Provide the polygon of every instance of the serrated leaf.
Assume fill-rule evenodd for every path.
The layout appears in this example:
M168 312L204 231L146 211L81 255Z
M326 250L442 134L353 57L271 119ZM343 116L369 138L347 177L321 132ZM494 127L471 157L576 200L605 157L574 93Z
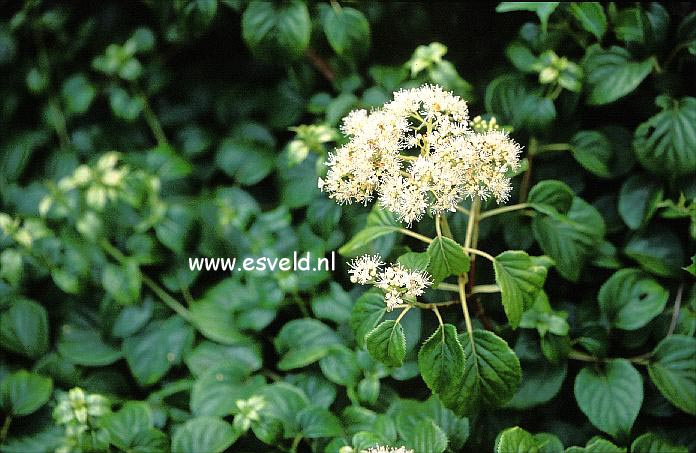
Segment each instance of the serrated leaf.
M618 208L619 214L626 225L633 230L635 230L645 225L656 211L658 207L658 203L662 200L663 190L662 186L656 181L641 174L634 174L624 182L619 193Z
M35 359L46 353L48 349L48 315L46 309L41 305L29 299L20 298L11 302L9 309L2 313L0 317L0 345L7 350Z
M495 451L497 453L526 452L539 451L539 446L536 440L532 434L519 427L513 427L507 429L502 432L496 442Z
M688 448L684 446L678 446L652 433L645 433L635 439L631 445L631 453L688 453Z
M125 339L122 345L123 354L133 375L141 386L146 386L155 384L169 371L172 366L181 362L183 354L190 347L194 337L193 329L180 316L173 316L166 320L151 323L149 328L140 334Z
M629 433L637 416L643 401L643 384L641 376L628 360L621 359L609 360L600 370L590 366L583 368L575 379L574 392L579 407L595 427L615 437L625 436Z
M638 263L643 270L658 276L675 278L681 276L681 268L685 262L684 249L678 236L670 229L660 224L651 224L646 228L637 232L630 237L623 250L624 254Z
M191 390L190 405L191 412L196 416L210 415L223 417L234 413L236 409L236 401L248 399L266 383L262 376L254 376L247 379L246 370L237 368L234 363L226 363L222 362L209 369L196 380Z
M432 419L426 418L414 426L412 430L404 433L403 439L406 446L420 453L443 453L447 447L448 442L446 434L443 431Z
M459 275L468 271L470 266L468 255L463 251L461 246L455 241L447 237L437 236L427 248L427 253L430 258L430 262L428 266L428 272L432 275L434 284L439 283L447 277L453 275Z
M374 358L389 366L399 367L403 365L403 361L406 353L406 343L403 328L400 323L393 320L384 321L368 333L365 338L367 349Z
M326 356L334 345L342 344L340 340L333 330L318 320L310 319L297 319L286 323L278 334L274 342L275 348L282 357L278 363L278 367L282 370L286 370L303 367L315 362Z
M605 231L604 221L600 213L593 207L578 197L575 197L567 215L540 215L535 217L532 222L532 228L536 239L544 252L554 260L559 273L565 278L571 281L577 281L587 260L595 253L595 249L601 244Z
M404 267L411 270L418 271L427 271L430 261L430 255L426 252L419 253L415 252L407 252L399 257L396 261Z
M571 188L566 184L560 181L548 179L540 182L534 185L531 189L528 196L528 201L533 208L538 211L548 215L552 215L556 213L565 214L568 212L573 202L574 194Z
M656 281L646 274L636 269L621 269L615 273L604 283L600 289L598 297L600 309L614 327L626 330L636 330L646 325L663 311L670 293Z
M583 68L586 76L585 80L589 91L586 103L593 105L601 105L610 103L634 91L652 71L653 63L650 58L639 62L631 60L631 54L625 49L617 46L613 46L606 50L595 44L588 49L583 62Z
M669 98L665 96L659 96L655 101L662 111L653 116L636 129L634 137L634 146L636 155L641 165L649 171L668 178L680 175L693 175L696 171L696 155L693 151L696 146L696 97L684 97L679 100Z
M297 414L297 421L303 436L309 439L333 437L340 436L343 432L339 419L328 410L320 407L311 406L304 409Z
M15 416L26 416L36 411L49 400L53 387L53 383L51 379L35 373L31 373L25 370L20 370L4 377L0 383L0 406L9 414Z
M75 364L89 366L105 366L114 363L122 357L121 351L112 345L104 341L100 333L93 329L88 327L84 327L68 324L64 324L61 329L61 335L57 347L59 353Z
M620 127L611 126L595 130L585 130L577 132L571 139L570 143L573 157L584 168L591 173L602 178L615 178L624 174L632 167L635 161L631 144L631 137L628 131Z
M322 5L321 12L321 20L324 33L331 47L338 55L345 56L352 59L365 55L370 46L370 27L369 23L363 14L359 11L353 8L344 6L339 9L336 9L327 5Z
M349 257L355 256L361 253L364 248L373 241L387 234L393 233L399 229L399 227L391 226L368 226L360 231L338 250L341 255Z
M377 290L372 289L368 291L358 298L352 310L350 322L351 326L356 338L358 345L363 346L365 342L365 335L377 326L386 313L386 306L383 295Z
M242 15L242 37L246 43L256 55L265 59L282 58L296 59L303 55L309 43L311 32L311 21L306 5L298 0L282 4L276 4L268 2L251 2Z
M598 2L573 2L570 6L570 11L584 29L594 35L599 40L601 40L607 29L607 19L602 5Z
M241 433L236 432L230 424L218 417L208 416L203 416L190 419L176 430L172 438L172 453L188 453L197 451L215 453L221 453L234 443Z
M496 282L500 288L503 306L511 326L515 329L519 324L523 312L533 304L546 279L547 270L545 266L536 265L526 252L520 251L506 251L495 257L494 266Z
M119 411L107 415L102 419L101 424L109 433L109 442L125 452L132 446L136 436L142 431L146 431L153 427L153 416L150 407L145 402L131 401L127 401Z
M473 347L469 335L465 334L457 337L455 326L447 324L442 326L423 344L418 357L419 368L426 384L440 399L446 407L453 410L457 415L467 415L482 407L499 407L511 399L519 384L521 372L519 361L505 341L488 331L474 330L471 336L474 342Z
M528 11L535 12L539 18L542 25L542 29L546 31L549 17L553 13L560 3L561 2L501 2L496 8L496 12L501 13L515 11Z
M662 340L654 350L648 366L648 371L650 378L664 396L673 404L680 409L692 415L696 415L696 338L682 335L673 335Z

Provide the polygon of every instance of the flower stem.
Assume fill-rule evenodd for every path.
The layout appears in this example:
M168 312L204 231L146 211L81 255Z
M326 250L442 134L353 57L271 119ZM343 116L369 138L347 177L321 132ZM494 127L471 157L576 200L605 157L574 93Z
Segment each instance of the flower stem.
M5 419L1 429L0 432L0 444L4 443L5 440L9 431L10 426L12 421L12 416L8 414Z
M487 211L480 214L479 219L480 220L498 215L504 213L519 210L531 207L529 203L520 203L513 205L505 206Z
M495 262L495 257L494 257L486 252L476 249L468 247L462 247L463 251L467 253L470 253L474 255L478 255L483 257L487 259L492 262Z
M144 284L168 306L188 322L192 322L191 314L184 306L171 296L154 281L143 272L140 271L141 278ZM105 239L98 242L102 249L113 258L121 264L122 264L126 261L126 257L115 247Z
M533 159L538 150L538 142L535 137L531 137L529 143L527 156L527 160L528 164L527 169L524 174L521 185L519 198L519 202L522 203L526 201L530 186L531 182L532 172L532 165Z
M399 315L395 321L398 324L401 320L412 307L411 306L407 306Z
M405 228L399 228L397 231L403 234L413 237L422 241L429 244L433 242L433 239L410 230Z
M437 305L434 305L432 309L436 316L438 320L440 326L443 326L443 320L439 312Z

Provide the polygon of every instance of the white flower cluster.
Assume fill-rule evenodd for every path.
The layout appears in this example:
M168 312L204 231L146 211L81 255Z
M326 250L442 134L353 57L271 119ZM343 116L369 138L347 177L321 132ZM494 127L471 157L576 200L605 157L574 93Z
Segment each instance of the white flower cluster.
M349 273L351 282L361 284L371 284L384 291L387 310L391 311L397 306L415 298L423 294L425 289L433 283L430 276L427 272L410 270L397 263L382 269L383 263L378 255L365 255L351 261Z
M373 111L355 110L345 117L341 129L351 140L330 154L327 163L329 168L325 179L319 178L319 188L340 204L356 202L367 204L377 194L380 205L397 215L399 219L409 224L420 219L428 211L433 214L456 210L456 206L466 197L479 197L483 199L493 196L500 202L506 200L511 189L507 171L518 167L520 146L498 129L480 133L471 129L468 120L468 108L465 101L435 85L424 85L418 88L395 92L393 100Z

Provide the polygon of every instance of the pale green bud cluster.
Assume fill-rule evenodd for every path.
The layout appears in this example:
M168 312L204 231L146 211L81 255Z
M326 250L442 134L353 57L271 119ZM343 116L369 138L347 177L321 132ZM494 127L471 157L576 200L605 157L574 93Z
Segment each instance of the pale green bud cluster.
M255 395L246 400L238 400L235 402L238 412L233 421L233 426L242 432L246 432L251 426L252 422L256 422L260 421L260 412L266 405L265 401L262 396Z
M103 430L99 428L99 421L101 417L111 412L109 400L100 394L89 394L79 387L75 387L67 393L62 393L58 398L58 403L53 412L53 418L58 425L65 425L65 437L62 445L56 449L56 453L80 452L84 450L98 449L99 446L108 446L108 434Z
M559 57L553 50L548 50L539 56L538 62L534 65L534 69L539 73L539 82L542 84L557 84L566 89L576 92L580 91L581 87L582 69L578 65L564 57Z

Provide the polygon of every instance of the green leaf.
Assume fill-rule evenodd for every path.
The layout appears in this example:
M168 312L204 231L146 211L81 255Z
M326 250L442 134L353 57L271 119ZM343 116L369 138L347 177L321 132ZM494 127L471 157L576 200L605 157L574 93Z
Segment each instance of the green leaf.
M20 370L6 376L0 383L0 406L4 408L6 412L14 416L26 416L36 411L49 400L53 387L52 379L24 370Z
M102 419L101 424L109 433L109 442L124 451L128 451L133 444L136 437L140 432L148 430L153 427L153 415L149 405L143 402L133 401L127 401L118 412L112 413L107 415Z
M495 79L487 85L485 96L485 104L487 112L494 113L500 124L509 124L516 129L527 129L533 132L542 132L553 122L557 114L555 106L551 99L543 97L538 89L529 88L523 78L516 75L505 74Z
M529 335L520 335L514 351L521 361L522 377L520 386L514 396L506 406L517 410L526 409L546 403L558 394L567 374L567 364L565 360L558 364L551 363L542 355L537 342Z
M534 68L538 61L538 57L535 56L527 46L517 41L513 41L506 49L506 55L513 65L520 71L528 73L534 72Z
M216 164L222 171L230 177L236 179L241 185L252 185L256 184L268 176L273 169L274 162L272 153L267 144L259 143L245 139L228 138L222 141L218 149L216 156Z
M596 43L588 49L583 61L583 68L586 76L585 80L589 91L586 102L590 105L601 105L610 103L634 91L652 71L653 65L652 59L648 59L638 62L631 60L631 54L625 49L617 46L613 46L607 50L603 49Z
M628 227L634 230L646 225L658 208L658 203L662 201L663 191L662 185L642 174L635 174L625 181L620 190L618 204L618 211L621 217Z
M196 416L210 415L223 417L234 413L237 400L247 400L266 383L260 375L248 379L246 370L236 367L234 363L221 362L209 369L196 380L191 391L190 404L191 412Z
M594 437L588 441L585 447L569 447L564 453L626 453L626 449L617 446L608 440L598 437Z
M622 437L629 434L643 401L643 384L641 376L628 360L616 359L607 362L600 370L593 366L589 366L582 369L575 380L574 393L580 408L594 426L603 431L615 437Z
M455 326L448 324L439 327L435 332L423 345L418 356L418 363L421 374L428 387L436 394L446 407L453 410L458 416L470 414L482 406L497 407L502 405L512 398L519 384L521 372L519 361L505 341L488 331L474 330L472 334L474 342L473 347L468 334L457 337Z
M407 252L399 257L396 261L404 267L411 270L418 271L427 271L430 263L430 257L428 253L424 252L420 253L414 252Z
M614 327L625 330L635 330L643 327L663 311L669 296L669 292L655 280L637 269L621 269L615 273L604 283L600 289L598 297L600 309Z
M528 11L535 12L539 18L542 25L542 30L546 31L549 17L553 13L560 3L561 2L501 2L496 8L496 12L501 13L513 11Z
M598 2L573 2L570 6L570 11L584 29L594 35L599 40L601 40L607 29L607 18L604 12L603 6Z
M311 31L311 21L306 5L298 0L287 3L277 4L269 2L251 2L242 15L242 36L245 42L258 57L270 60L277 58L286 58L297 59L303 55L309 43Z
M65 101L66 111L69 113L83 113L88 110L96 94L96 90L88 81L84 74L78 73L65 80L62 86L62 95Z
M311 319L297 319L286 323L278 334L274 342L277 352L282 356L278 364L279 369L286 370L304 367L319 360L328 354L333 346L341 343L339 338L332 329L317 320Z
M325 377L336 384L342 385L347 387L356 385L362 374L354 351L342 346L335 346L329 353L318 362Z
M678 42L682 43L692 55L696 55L696 12L692 12L684 17L680 23L677 32L677 36Z
M367 349L374 358L389 366L398 367L402 366L406 351L406 343L403 328L400 323L393 320L384 321L368 333L365 338Z
M134 303L139 300L141 285L141 276L137 261L129 259L124 265L107 264L102 275L102 284L109 295L121 304L126 305Z
M203 451L213 453L221 453L229 447L236 441L240 434L234 430L230 424L218 417L208 416L204 416L191 419L176 429L172 438L172 453L188 453L198 451Z
M575 197L567 215L537 215L532 222L532 228L536 239L544 252L554 260L559 273L565 278L571 281L577 281L587 260L593 255L603 240L605 229L603 218L597 210L579 197Z
M634 137L634 146L636 155L641 165L649 171L662 176L670 178L681 175L693 175L696 171L696 155L693 151L696 146L696 97L684 97L679 100L670 98L666 96L659 96L655 101L662 111L653 116L636 129Z
M122 357L121 351L110 344L105 342L99 332L89 327L83 327L67 324L62 326L61 331L61 336L58 342L57 348L59 353L73 363L86 366L104 366L112 364Z
M432 392L441 397L450 385L456 385L461 379L465 363L464 351L457 334L456 327L450 324L443 324L423 344L418 355L418 365L423 379ZM446 406L454 410L443 400Z
M301 390L294 386L283 382L277 382L263 388L260 393L267 403L262 411L263 415L278 420L282 423L283 437L290 438L300 433L300 426L297 414L310 405L308 398Z
M232 364L239 369L240 374L248 374L261 368L262 366L262 352L260 347L257 343L250 341L234 345L222 345L204 340L189 353L185 355L184 360L191 372L195 376L201 376L206 373L209 369L217 365L222 360Z
M137 335L125 339L122 345L123 354L133 375L141 386L147 386L157 383L170 369L174 365L180 363L184 352L189 349L194 337L193 329L181 318L175 315L164 321L158 321L151 323L148 329Z
M445 451L448 444L448 440L446 435L440 427L430 418L425 418L413 427L413 429L403 433L403 440L405 445L415 451L422 453L441 453Z
M507 429L502 432L496 442L495 451L496 453L527 452L539 452L539 446L533 435L519 427L513 427Z
M324 33L331 47L338 55L353 59L364 56L370 46L370 28L369 23L363 14L359 11L353 8L344 6L339 9L336 9L327 5L320 5L321 11L321 20Z
M387 234L397 231L400 228L396 226L368 226L359 232L338 250L341 255L349 257L360 255L362 249L378 238Z
M206 295L203 299L193 302L190 307L191 319L196 328L207 338L216 342L231 345L237 344L246 340L248 338L237 329L238 321L233 310L229 306L211 298Z
M7 350L35 359L45 354L48 350L48 315L46 309L41 305L29 299L20 298L13 301L7 311L3 312L0 318L0 345Z
M371 330L375 328L386 313L386 306L383 295L377 289L373 289L368 291L358 298L352 310L350 322L352 329L355 334L356 342L362 347L365 343L365 337Z
M573 136L570 142L572 149L572 154L576 161L591 173L602 178L615 178L624 174L632 167L635 161L633 155L630 134L621 127L610 126L597 130L580 131Z
M459 275L468 272L470 265L468 256L463 251L461 246L455 241L446 237L437 236L427 248L427 253L430 258L430 262L428 267L428 271L433 277L434 285L439 283L447 277L453 275Z
M683 446L677 446L662 438L652 433L645 433L634 440L631 446L631 453L688 453L688 448Z
M568 212L573 202L574 194L571 188L566 184L557 180L548 179L535 184L531 189L528 196L528 201L534 209L545 214L552 215L556 213L565 214Z
M681 274L681 268L686 262L682 245L680 240L672 230L658 224L649 227L632 235L623 250L624 254L637 262L643 270L659 276L678 278Z
M330 287L329 292L320 295L313 298L311 302L312 311L317 318L332 321L338 324L343 324L350 318L353 302L351 297L337 282L330 282Z
M692 415L696 415L696 338L680 335L673 335L662 340L654 350L648 366L648 372L652 381L663 395L673 404L680 409Z
M543 285L546 278L547 270L544 266L536 265L526 252L520 251L506 251L496 257L494 263L495 276L496 282L500 288L502 301L505 312L512 328L517 328L522 317L522 313L532 305Z
M652 44L653 32L649 17L640 5L639 7L634 7L622 9L614 19L614 31L618 39L628 44L642 44L640 45Z
M310 439L332 437L336 437L342 435L343 431L339 420L336 416L326 409L314 406L311 406L304 409L297 414L297 420L303 437Z

